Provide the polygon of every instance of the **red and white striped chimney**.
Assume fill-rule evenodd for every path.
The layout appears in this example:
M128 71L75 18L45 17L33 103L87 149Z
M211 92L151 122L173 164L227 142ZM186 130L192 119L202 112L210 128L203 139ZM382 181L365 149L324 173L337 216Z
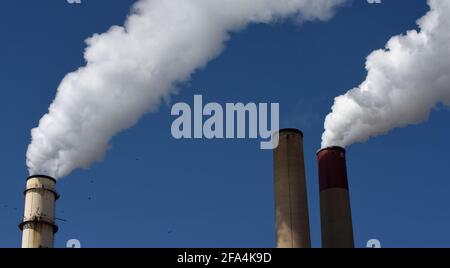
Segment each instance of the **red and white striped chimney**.
M354 248L354 243L352 221L346 165L346 152L344 148L338 147L328 147L318 151L317 155L319 174L320 200L321 219L322 243L322 248Z

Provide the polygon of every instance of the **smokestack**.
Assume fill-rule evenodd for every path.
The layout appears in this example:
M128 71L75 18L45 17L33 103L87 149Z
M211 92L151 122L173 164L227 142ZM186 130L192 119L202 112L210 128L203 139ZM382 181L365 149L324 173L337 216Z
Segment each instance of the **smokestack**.
M322 248L354 248L354 243L352 221L346 165L345 149L340 147L328 147L318 151L317 155L319 171L320 201L322 240Z
M303 134L300 130L294 129L283 129L279 131L279 145L274 151L275 211L276 209L276 226L277 248L311 248L307 195L303 147Z
M22 244L22 248L53 248L54 239L54 235L57 231L58 227L55 223L55 201L60 197L56 191L56 180L52 177L41 175L36 175L28 178L26 183L25 198L25 205L23 222L19 226L23 233Z

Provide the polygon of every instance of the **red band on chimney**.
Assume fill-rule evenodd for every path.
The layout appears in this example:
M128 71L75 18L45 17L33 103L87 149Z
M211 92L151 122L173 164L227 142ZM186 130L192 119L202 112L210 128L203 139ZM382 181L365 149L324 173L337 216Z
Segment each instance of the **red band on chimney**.
M320 150L317 154L318 163L319 169L319 187L321 191L332 188L341 188L348 189L348 183L346 165L345 153L345 149L338 147L331 147Z

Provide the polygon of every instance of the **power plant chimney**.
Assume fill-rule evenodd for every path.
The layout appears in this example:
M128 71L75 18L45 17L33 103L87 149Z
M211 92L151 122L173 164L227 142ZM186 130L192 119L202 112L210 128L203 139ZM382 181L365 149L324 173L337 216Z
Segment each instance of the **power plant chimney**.
M303 134L300 130L294 129L283 129L278 132L279 138L279 143L278 147L274 149L274 167L275 201L276 223L276 236L278 248L311 248L307 195L303 145Z
M22 248L53 248L54 236L58 229L57 225L55 223L55 201L60 197L56 191L56 180L52 177L41 175L36 175L28 178L26 183L25 198L25 205L23 222L19 226L23 233L22 244Z
M320 200L322 243L322 248L354 248L354 242L352 222L348 183L346 166L345 149L340 147L328 147L318 151L317 155L319 172Z

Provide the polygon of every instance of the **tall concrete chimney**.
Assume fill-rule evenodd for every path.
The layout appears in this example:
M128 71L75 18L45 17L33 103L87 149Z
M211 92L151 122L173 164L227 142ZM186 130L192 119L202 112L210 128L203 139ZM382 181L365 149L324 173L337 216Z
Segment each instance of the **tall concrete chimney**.
M317 154L319 173L320 201L322 240L322 248L354 248L354 242L352 222L348 183L346 166L345 149L340 147L330 147L319 150Z
M306 182L303 147L303 134L300 130L294 129L283 129L279 131L279 146L274 149L274 171L276 230L277 248L311 248Z
M58 229L57 225L55 223L55 202L59 197L56 191L56 180L52 177L41 175L28 177L26 184L25 197L25 205L23 222L19 226L23 233L22 244L22 248L53 248L54 236Z

